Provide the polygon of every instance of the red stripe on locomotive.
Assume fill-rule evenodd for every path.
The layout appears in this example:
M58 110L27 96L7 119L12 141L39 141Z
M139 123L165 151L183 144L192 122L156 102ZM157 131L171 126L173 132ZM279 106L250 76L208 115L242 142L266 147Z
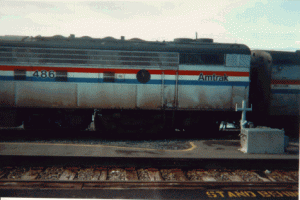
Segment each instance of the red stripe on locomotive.
M277 84L292 85L300 85L300 80L271 80L271 84Z
M60 67L56 67L34 66L8 66L2 65L1 67L0 65L0 70L7 71L12 71L16 69L23 69L27 71L34 71L39 70L37 71L46 70L55 70L53 71L64 70L69 72L86 73L102 73L107 71L124 74L136 74L141 69L123 69L101 68L82 68ZM179 72L178 70L178 75L194 75L199 76L200 72L204 75L213 75L213 74L217 75L222 76L225 74L228 76L249 77L249 72L243 72L223 71L196 71L180 70ZM176 70L148 70L150 74L159 75L161 75L163 71L165 75L176 75Z

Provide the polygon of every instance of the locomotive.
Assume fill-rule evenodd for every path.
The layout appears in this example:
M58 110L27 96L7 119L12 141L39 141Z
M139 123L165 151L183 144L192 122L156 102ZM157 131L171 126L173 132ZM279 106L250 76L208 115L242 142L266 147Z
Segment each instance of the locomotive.
M165 129L178 129L193 130L199 133L208 130L218 130L220 122L225 120L229 121L239 120L240 114L234 111L236 104L240 107L244 99L248 103L249 95L264 99L258 101L250 97L254 107L265 109L271 98L275 98L269 87L274 85L271 73L273 52L252 52L246 45L238 44L215 43L212 39L200 39L178 38L171 42L163 42L145 41L138 38L127 40L122 36L120 40L110 37L99 39L87 37L76 38L73 34L68 37L59 36L47 37L25 37L18 41L4 39L0 40L0 120L3 126L15 126L23 124L25 128L37 128L70 127L78 129L85 129L93 120L98 130L114 131L121 132L125 130L152 132ZM254 111L249 118L256 119L264 114L263 121L267 122L270 116L274 114L273 109L268 107L267 110ZM296 90L296 101L291 100L297 107L299 115L299 88ZM299 75L294 77L297 83L292 86L299 87ZM275 107L282 102L274 100L271 106ZM292 69L299 73L299 62ZM288 114L282 106L282 113L294 117L292 113ZM261 79L267 77L267 81L261 84Z

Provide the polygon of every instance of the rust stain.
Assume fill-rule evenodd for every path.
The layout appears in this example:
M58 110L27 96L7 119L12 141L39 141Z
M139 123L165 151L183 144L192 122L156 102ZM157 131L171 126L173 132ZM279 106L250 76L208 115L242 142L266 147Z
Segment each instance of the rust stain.
M0 82L0 86L1 90L0 95L0 107L8 107L15 106L15 84L12 82L2 81L4 82Z
M82 107L96 107L106 109L114 109L131 108L131 109L136 107L136 91L135 87L127 86L114 85L107 84L109 85L101 85L94 87L90 88L86 87L82 88L81 86L79 93L79 106Z
M37 85L33 83L20 83L15 87L17 88L16 95L16 106L41 107L77 107L77 102L76 89L75 84L69 85L54 83L49 84L41 83Z
M3 92L1 93L0 94L0 106L5 106L3 107L11 106L15 106L14 97L13 93L12 95L11 92Z
M200 109L213 108L209 103L204 90L200 88L195 95L197 95L196 99L193 100L193 98L189 98L189 94L191 94L191 92L183 92L179 91L179 94L182 93L179 97L179 104L181 108L196 109ZM182 90L183 88L179 89Z
M216 109L221 110L228 109L232 108L232 91L231 87L227 87L227 86L223 88L215 86L211 87L203 86L193 86L190 88L188 88L184 86L179 86L179 104L180 108L194 109L205 110L212 110Z
M67 102L63 100L59 101L49 101L37 99L31 98L21 98L17 100L17 104L18 106L35 107L50 107L55 108L76 107L73 103L66 104Z
M146 96L146 98L140 99L138 102L138 106L139 108L143 108L154 109L161 108L161 96L159 95L155 95L151 96Z

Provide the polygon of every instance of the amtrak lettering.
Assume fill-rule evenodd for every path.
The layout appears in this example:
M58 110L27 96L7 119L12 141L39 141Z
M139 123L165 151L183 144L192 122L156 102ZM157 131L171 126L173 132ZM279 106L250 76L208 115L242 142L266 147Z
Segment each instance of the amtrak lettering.
M199 81L228 81L228 77L225 73L224 76L219 76L214 74L212 75L203 75L203 73L200 73L198 80Z

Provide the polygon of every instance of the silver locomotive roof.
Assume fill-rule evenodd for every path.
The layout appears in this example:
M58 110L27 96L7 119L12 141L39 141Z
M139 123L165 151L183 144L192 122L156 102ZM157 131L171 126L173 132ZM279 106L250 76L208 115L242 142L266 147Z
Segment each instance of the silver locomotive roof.
M199 39L181 38L175 38L173 42L167 41L160 42L158 41L147 41L137 38L133 38L126 41L124 36L121 36L121 39L116 39L112 37L98 38L97 39L85 36L77 38L72 33L69 37L65 37L60 35L56 35L51 37L44 37L38 36L34 37L24 36L0 36L0 45L3 46L26 47L60 48L92 49L107 50L114 50L137 51L159 51L168 52L191 53L226 53L251 54L249 47L243 44L218 43L214 43L212 39L204 38Z

